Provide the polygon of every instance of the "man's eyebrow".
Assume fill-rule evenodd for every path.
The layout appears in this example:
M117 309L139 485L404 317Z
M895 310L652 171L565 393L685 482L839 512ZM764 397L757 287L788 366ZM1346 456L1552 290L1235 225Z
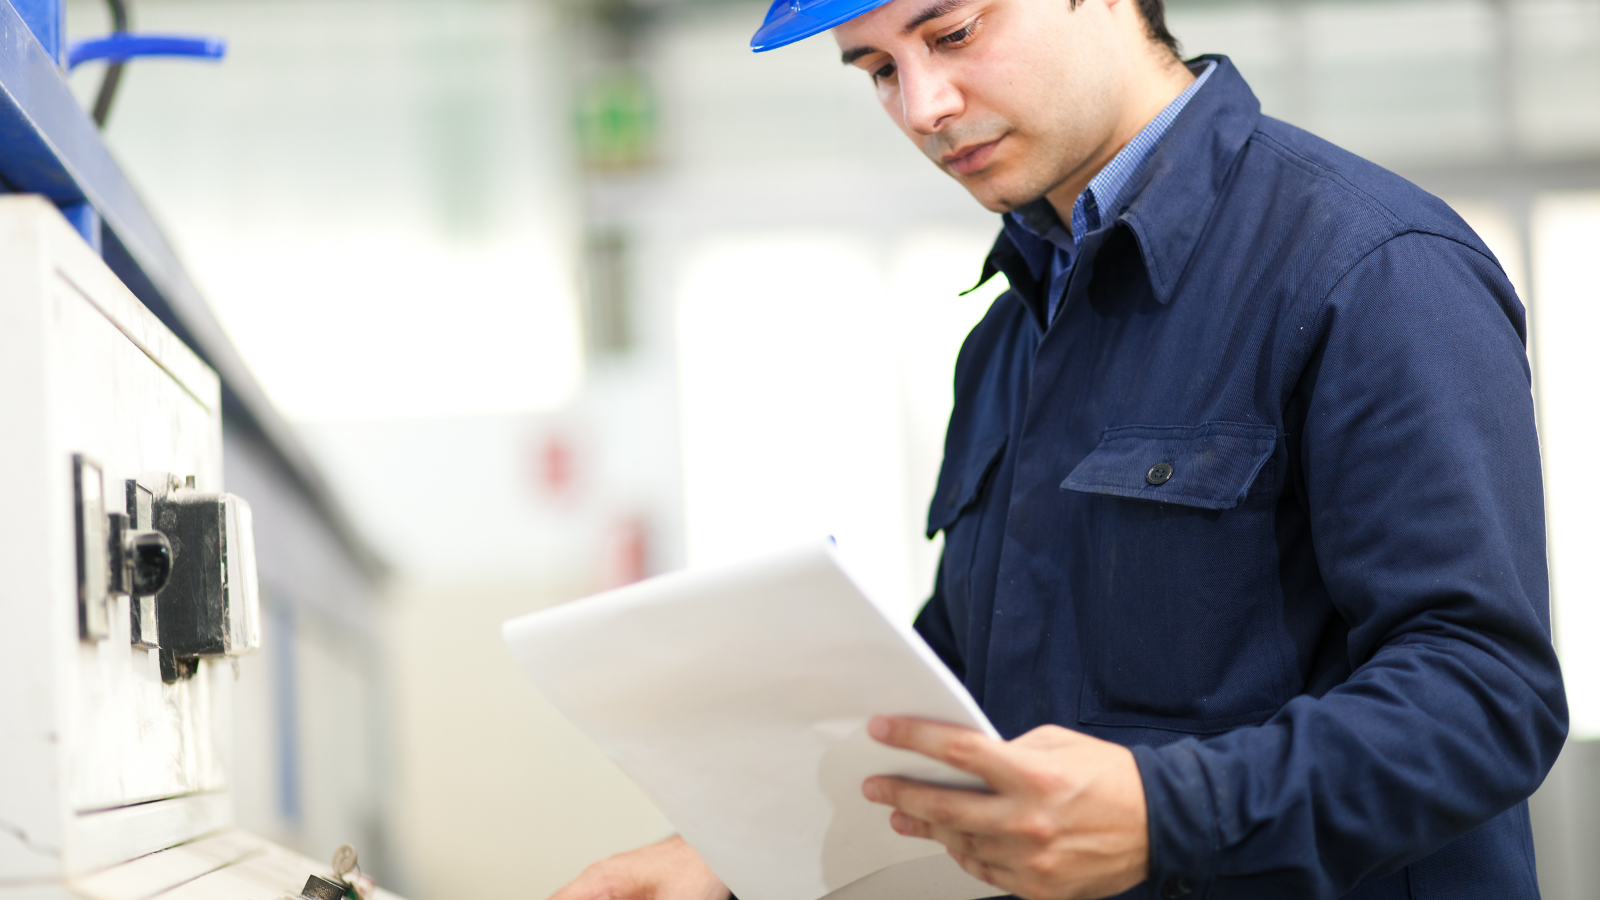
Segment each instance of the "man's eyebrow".
M903 34L909 34L926 22L942 17L966 6L975 0L937 0L911 19L903 28ZM857 47L842 52L841 59L842 64L849 65L862 57L879 51L875 48L869 47Z
M909 34L924 23L947 15L969 4L973 0L936 0L938 1L925 8L908 22L903 28L903 34Z
M841 55L841 62L845 65L850 65L860 58L879 51L875 48L869 47L856 47L845 51Z

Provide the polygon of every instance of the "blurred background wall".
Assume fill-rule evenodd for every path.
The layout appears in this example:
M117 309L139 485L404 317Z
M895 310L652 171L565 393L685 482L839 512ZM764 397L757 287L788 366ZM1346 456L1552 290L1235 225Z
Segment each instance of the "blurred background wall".
M876 594L911 616L929 589L939 546L920 539L923 510L937 470L954 354L999 287L966 296L998 224L899 135L826 37L755 57L745 47L765 5L718 0L132 0L137 28L222 34L231 52L218 67L144 60L128 69L106 133L263 386L300 433L394 575L381 596L299 597L267 588L267 651L244 662L236 742L243 824L321 858L348 840L383 882L418 900L472 896L543 898L598 857L669 833L662 817L513 671L497 637L503 618L653 573L831 533ZM1600 0L1168 0L1171 25L1189 53L1229 53L1271 113L1397 170L1450 200L1495 249L1529 307L1547 483L1555 616L1573 711L1573 740L1536 804L1541 875L1548 898L1589 897L1600 825L1600 613L1592 452L1600 291L1589 271L1600 231ZM107 30L97 0L72 0L68 29L76 38ZM91 103L100 71L85 65L73 85Z

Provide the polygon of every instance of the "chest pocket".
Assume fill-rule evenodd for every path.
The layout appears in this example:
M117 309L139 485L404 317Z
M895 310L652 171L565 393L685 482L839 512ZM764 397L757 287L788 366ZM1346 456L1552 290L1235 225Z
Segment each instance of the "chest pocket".
M1293 696L1297 669L1283 628L1274 525L1278 477L1274 460L1279 437L1271 426L1216 422L1195 426L1130 426L1111 428L1059 486L1088 496L1076 507L1088 539L1090 566L1075 579L1075 607L1085 665L1079 721L1090 725L1143 727L1194 733L1213 733L1263 721Z
M931 539L939 530L946 530L976 503L998 463L1007 441L1006 434L988 440L977 441L972 448L959 456L948 456L941 469L939 481L929 509L926 536Z
M1237 508L1276 446L1276 432L1272 427L1219 422L1195 427L1171 426L1129 426L1106 429L1098 446L1070 474L1060 486L1064 489L1217 510Z
M1005 434L989 438L976 440L961 454L947 454L929 511L927 534L930 538L940 530L945 532L942 566L945 601L953 622L967 622L971 613L973 571L983 525L983 502L999 467L1007 441ZM963 637L959 639L963 656L967 650ZM967 630L957 629L964 636Z

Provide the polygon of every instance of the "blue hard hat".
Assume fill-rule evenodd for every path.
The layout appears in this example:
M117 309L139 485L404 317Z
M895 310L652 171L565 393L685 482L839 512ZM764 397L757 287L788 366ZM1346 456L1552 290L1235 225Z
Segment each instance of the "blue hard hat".
M751 39L751 49L755 52L762 52L787 45L822 32L885 4L890 0L774 0L762 25Z

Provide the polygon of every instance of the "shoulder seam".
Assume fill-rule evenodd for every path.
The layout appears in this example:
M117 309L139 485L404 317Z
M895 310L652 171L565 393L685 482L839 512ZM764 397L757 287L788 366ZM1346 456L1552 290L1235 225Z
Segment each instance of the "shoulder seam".
M1412 234L1428 235L1456 244L1485 259L1509 281L1509 277L1501 263L1490 254L1456 236L1408 222L1400 217L1386 205L1338 172L1305 157L1259 129L1253 134L1260 138L1264 146L1274 152L1287 162L1321 178L1334 182L1387 219L1395 230L1379 239L1350 263L1331 283L1317 304L1308 323L1317 321L1321 316L1328 298L1350 274L1358 266L1373 253L1397 239Z
M1305 157L1259 129L1253 133L1266 146L1288 162L1305 170L1309 173L1336 183L1347 191L1363 200L1366 204L1389 220L1394 227L1405 230L1411 226L1385 204L1352 182L1342 174Z
M1372 255L1400 238L1415 235L1434 237L1455 244L1468 250L1487 261L1509 281L1503 267L1492 256L1456 237L1427 229L1416 227L1410 227L1392 234L1377 242L1355 259L1331 283L1317 303L1309 322L1313 323L1321 320L1323 312L1331 296L1354 271L1358 267Z

